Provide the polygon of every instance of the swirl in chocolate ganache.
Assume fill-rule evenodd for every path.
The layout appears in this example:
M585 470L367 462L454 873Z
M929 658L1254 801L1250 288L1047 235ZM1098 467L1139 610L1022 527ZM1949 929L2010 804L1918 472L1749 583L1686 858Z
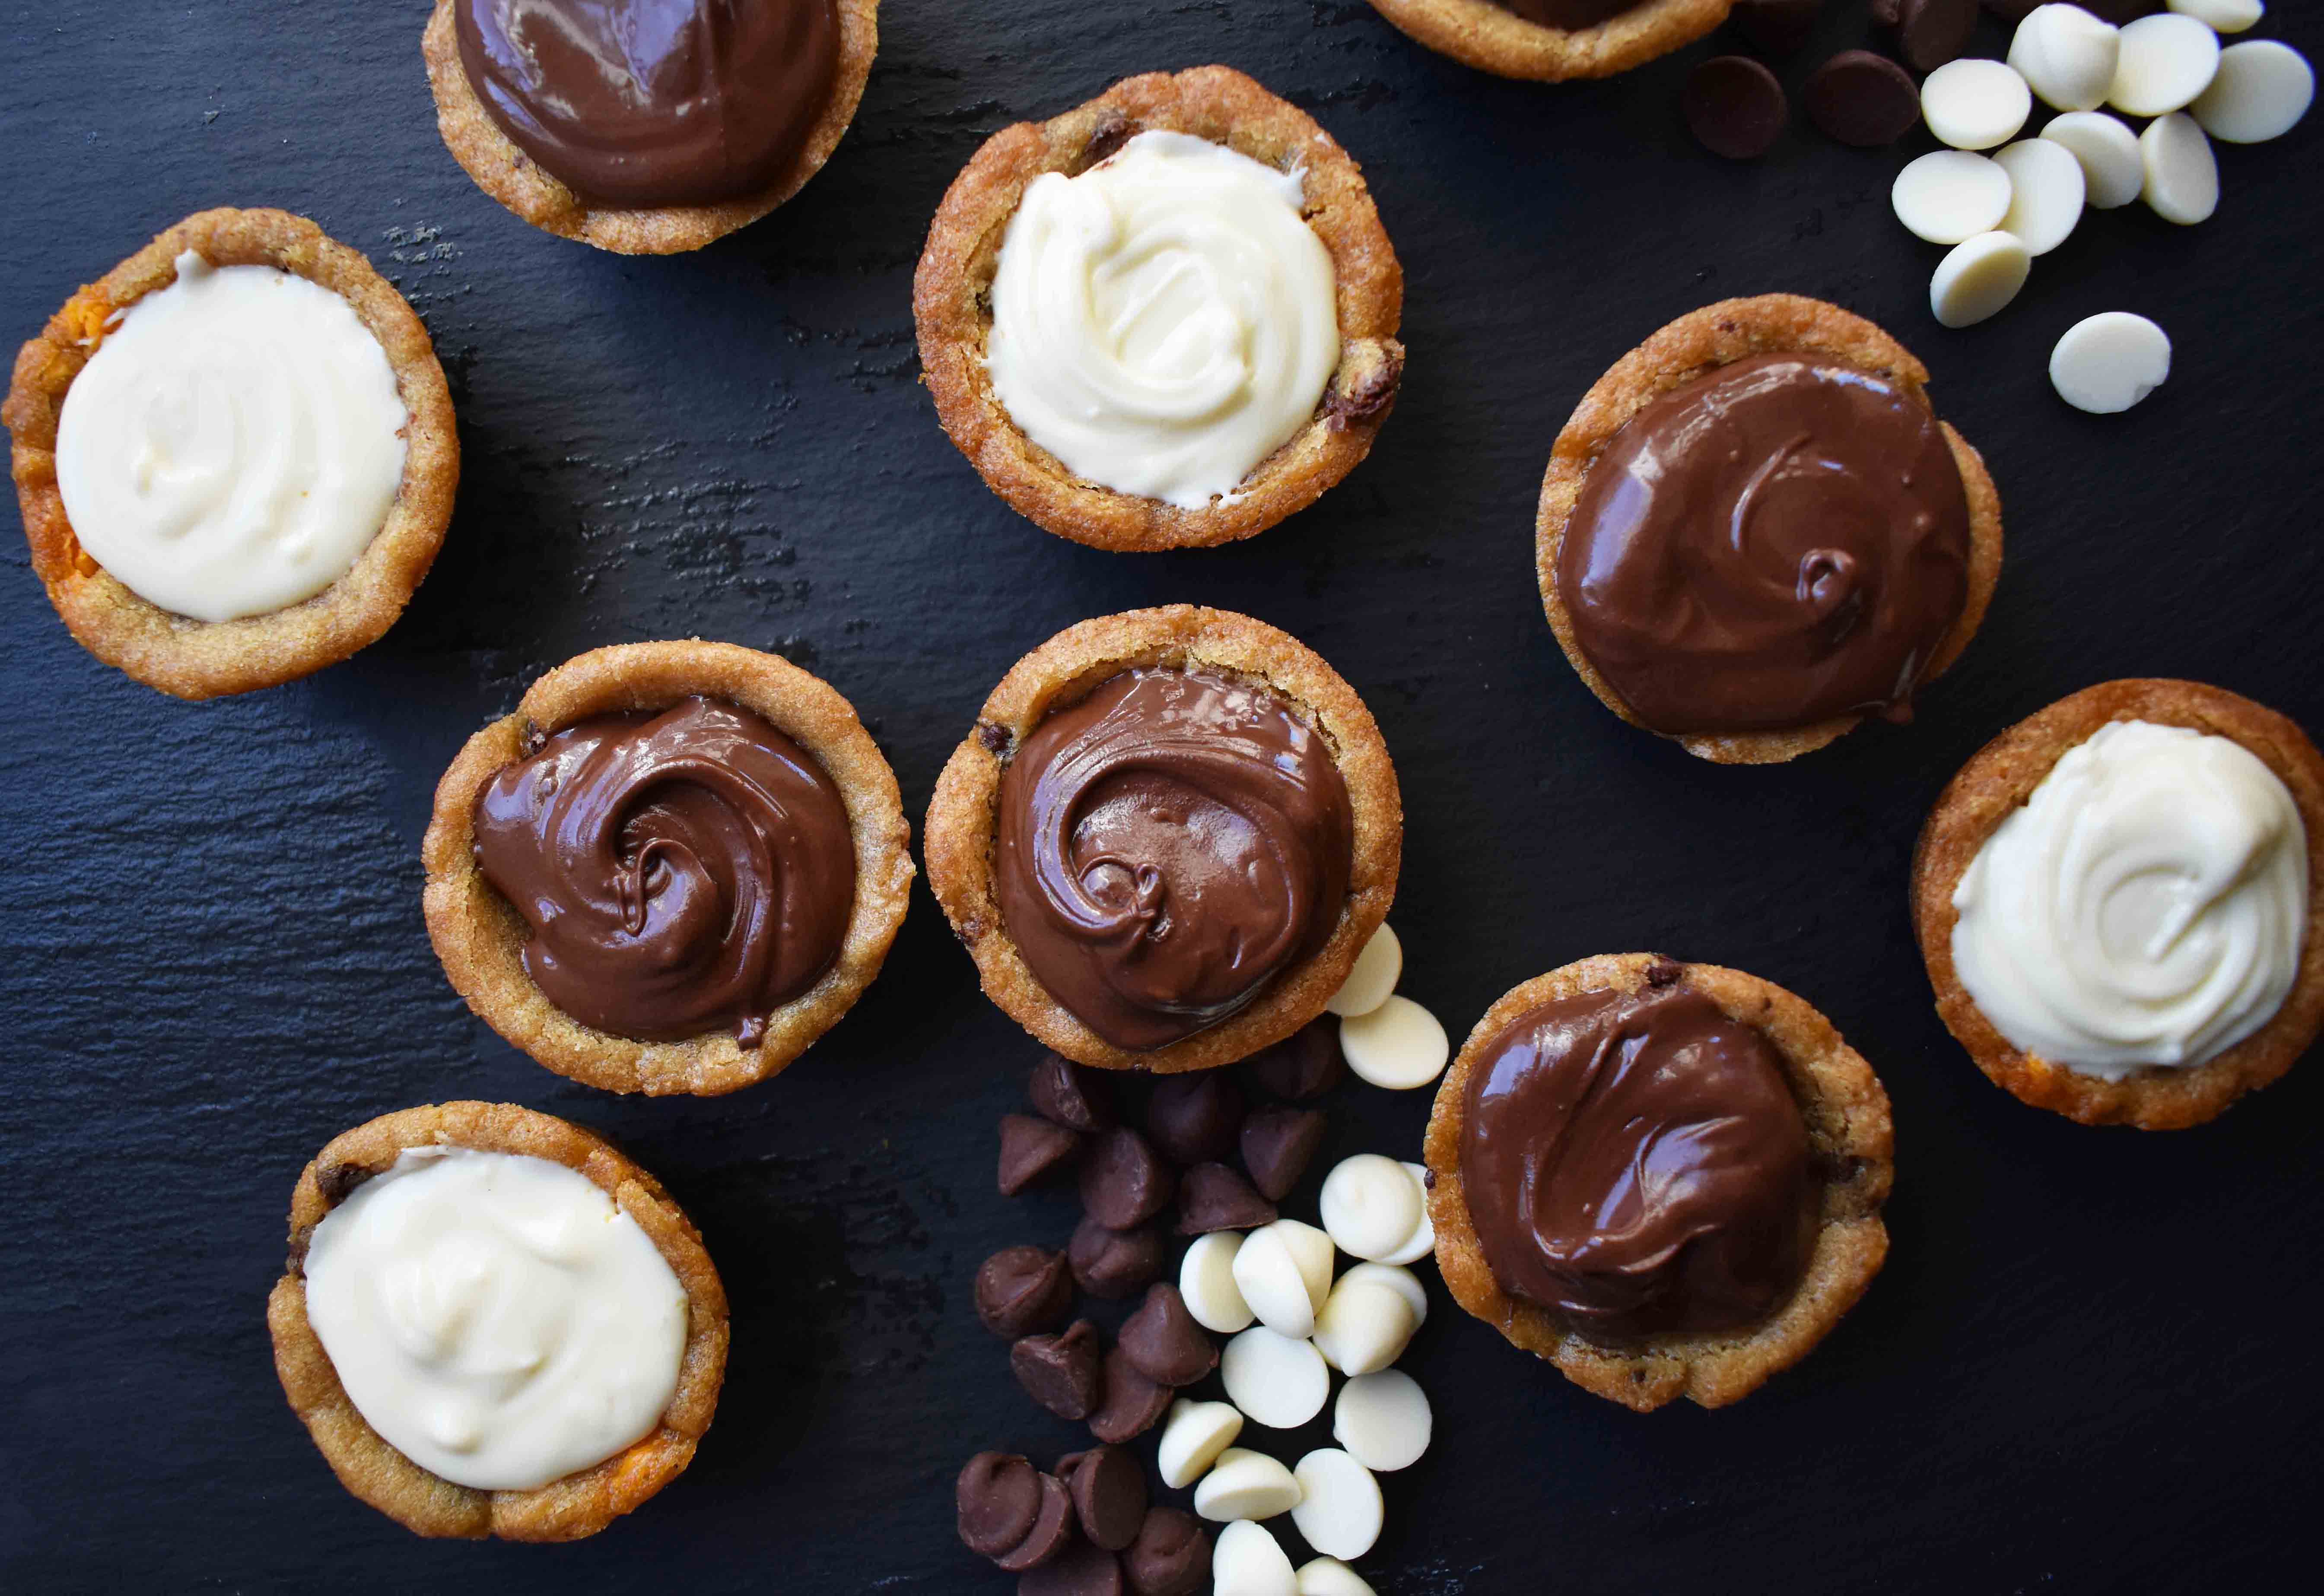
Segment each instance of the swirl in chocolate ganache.
M1658 732L1715 734L1795 728L1853 711L1906 715L1911 693L1967 603L1970 534L1966 491L1943 433L1923 403L1884 379L1813 356L1779 353L1741 359L1663 396L1637 413L1590 467L1563 535L1556 578L1580 648L1639 721Z
M1021 956L1053 997L1107 1043L1134 1050L1164 1047L1224 1020L1248 1004L1277 973L1323 947L1338 923L1351 869L1353 827L1349 793L1322 735L1274 693L1204 667L1132 669L1102 683L1079 702L1049 714L1026 738L1001 781L995 884L1007 928Z
M810 988L837 958L852 915L857 861L846 812L832 779L790 738L751 711L694 696L664 711L597 715L551 735L536 753L504 768L479 793L473 810L477 867L532 928L522 956L534 983L565 1013L598 1031L643 1041L678 1041L732 1027L744 1048L759 1045L769 1014Z

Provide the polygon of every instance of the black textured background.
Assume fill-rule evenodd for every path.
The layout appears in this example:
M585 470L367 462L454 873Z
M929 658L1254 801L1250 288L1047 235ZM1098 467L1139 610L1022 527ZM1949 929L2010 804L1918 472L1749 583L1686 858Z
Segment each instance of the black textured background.
M778 1082L719 1101L621 1099L563 1083L501 1044L447 989L420 925L417 850L435 778L465 738L546 667L593 645L693 633L782 651L851 697L894 763L913 816L987 689L1022 651L1082 617L1179 599L1249 610L1304 637L1367 694L1397 760L1406 797L1405 986L1460 1035L1507 986L1584 953L1647 947L1749 968L1818 1003L1881 1071L1896 1106L1900 1166L1887 1270L1813 1357L1734 1409L1634 1416L1579 1391L1440 1299L1409 1360L1437 1407L1435 1449L1387 1485L1389 1528L1364 1569L1382 1593L2200 1591L2248 1588L2308 1540L2316 1500L2321 1069L2315 1062L2200 1131L2088 1130L2015 1104L1977 1075L1936 1023L1904 913L1908 846L1941 783L1990 734L2060 695L2112 675L2186 674L2248 693L2319 729L2318 122L2272 145L2225 149L2218 216L2180 231L2137 207L2090 216L2003 316L1960 334L1933 326L1924 291L1936 255L1895 225L1885 197L1902 154L1843 151L1803 130L1742 168L1698 152L1674 110L1691 52L1601 86L1498 82L1413 47L1360 3L889 0L870 92L833 165L772 218L696 256L627 261L534 233L476 191L438 143L418 50L424 0L56 0L0 19L1 335L28 337L61 299L183 214L215 204L284 206L371 255L429 323L460 408L465 482L450 540L403 622L355 661L292 686L200 707L171 702L94 663L56 623L12 537L0 585L0 1588L14 1591L1007 1591L951 1538L950 1478L967 1453L1001 1443L1051 1459L1074 1435L1023 1399L968 1300L974 1263L1000 1243L1065 1236L1072 1200L994 1195L992 1120L1017 1102L1035 1048L984 1002L923 888L883 977L839 1030ZM981 139L1010 121L1056 114L1130 72L1221 60L1307 106L1363 164L1407 274L1408 380L1371 460L1311 511L1237 548L1129 559L1064 544L1011 514L949 447L918 383L908 285L929 213ZM1713 298L1782 288L1829 297L1886 324L1932 366L1938 407L1984 452L2004 496L2009 555L1984 632L1910 729L1870 728L1787 767L1717 769L1616 721L1575 681L1542 619L1531 572L1532 506L1551 437L1587 384L1660 323ZM387 1109L460 1096L522 1102L613 1134L700 1222L734 1301L733 1354L717 1421L689 1472L632 1518L568 1548L422 1543L342 1492L281 1399L262 1319L297 1170L330 1134ZM2115 307L2154 315L2177 343L2171 383L2129 416L2085 417L2048 390L2047 350L2073 320ZM1351 1087L1337 1101L1333 1148L1415 1151L1427 1098ZM2313 10L2279 3L2258 32L2324 49ZM1829 8L1821 48L1864 36L1854 0Z

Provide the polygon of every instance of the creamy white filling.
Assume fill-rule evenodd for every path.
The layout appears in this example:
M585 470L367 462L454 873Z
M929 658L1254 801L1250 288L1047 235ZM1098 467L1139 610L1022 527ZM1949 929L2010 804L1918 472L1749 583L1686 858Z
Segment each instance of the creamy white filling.
M2028 799L1986 842L1956 888L1952 953L1961 985L2003 1036L2020 1051L2099 1078L2118 1078L2143 1066L2197 1067L2257 1031L2279 1010L2296 979L2308 911L2308 858L2302 819L2287 789L2259 758L2234 740L2182 728L2125 720L2109 724L2062 757Z
M675 1395L689 1317L687 1292L651 1241L604 1190L566 1166L538 1158L447 1147L407 1149L393 1167L363 1184L315 1227L304 1263L308 1317L356 1410L396 1450L440 1477L474 1489L532 1489L596 1464L651 1432Z
M1330 253L1302 216L1303 180L1196 136L1152 130L1133 137L1112 157L1076 177L1047 172L1028 185L1005 234L993 285L988 367L995 393L1019 430L1088 482L1191 509L1233 492L1254 469L1310 421L1340 358L1334 277Z
M55 467L65 512L80 544L97 563L152 604L201 621L221 621L271 612L315 596L346 573L383 527L404 471L407 417L386 353L343 298L318 284L265 265L212 266L190 251L177 258L177 280L129 307L68 389L59 422Z

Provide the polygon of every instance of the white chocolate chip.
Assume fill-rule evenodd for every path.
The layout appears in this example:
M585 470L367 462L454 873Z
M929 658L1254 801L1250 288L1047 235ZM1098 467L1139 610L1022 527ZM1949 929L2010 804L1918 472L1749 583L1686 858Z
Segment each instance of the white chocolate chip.
M1425 1453L1433 1435L1433 1413L1419 1383L1399 1370L1385 1370L1348 1380L1342 1386L1334 1408L1333 1435L1339 1445L1374 1472L1392 1472L1409 1466Z
M1931 309L1941 325L1950 328L1964 327L1987 318L2005 307L2023 287L2030 271L2031 255L2015 235L1998 230L1977 235L1955 247L1939 264L1931 282Z
M1319 1315L1312 1344L1329 1365L1351 1377L1387 1369L1403 1353L1419 1324L1407 1301L1394 1289L1377 1281L1343 1278Z
M1329 1372L1321 1353L1309 1341L1285 1336L1262 1325L1243 1332L1227 1342L1221 1359L1221 1375L1229 1398L1249 1418L1269 1428L1288 1429L1306 1423L1321 1412L1329 1394Z
M2212 83L2190 104L2190 112L2209 136L2233 143L2254 143L2271 140L2289 131L2307 113L2314 96L2314 74L2309 63L2298 51L2275 41L2251 41L2225 49Z
M1322 1448L1304 1455L1293 1472L1303 1496L1291 1513L1301 1536L1318 1552L1342 1559L1360 1557L1370 1551L1379 1537L1385 1514L1379 1484L1369 1470L1346 1452L1334 1448Z
M1279 1221L1246 1234L1230 1264L1232 1281L1255 1319L1278 1334L1295 1339L1313 1334L1316 1308L1299 1262L1292 1252Z
M2262 0L2165 0L2170 11L2200 21L2219 33L2240 32L2255 24L2265 13Z
M1188 1247L1180 1263L1179 1291L1190 1316L1206 1330L1229 1335L1248 1327L1256 1316L1236 1282L1232 1265L1244 1237L1237 1232L1222 1231L1198 1236Z
M2221 51L2217 33L2193 17L2165 13L2140 18L2121 28L2119 53L2115 76L2107 95L2108 103L2130 115L2153 117L2181 110L2204 91L2216 73Z
M1213 1522L1265 1519L1289 1511L1301 1497L1301 1488L1290 1471L1275 1458L1247 1449L1229 1447L1194 1489L1194 1505L1196 1514Z
M1389 997L1379 1008L1366 1015L1342 1020L1341 1045L1349 1068L1366 1082L1392 1090L1414 1089L1430 1084L1442 1073L1450 1057L1450 1042L1441 1023L1425 1008L1401 995Z
M2104 112L2072 113L2052 119L2039 136L2068 148L2083 169L2087 203L2093 208L2112 210L2138 198L2144 184L2144 166L2136 135L2120 120Z
M2144 173L2142 194L2148 206L2167 221L2182 225L2200 224L2216 212L2218 197L2218 179L2215 156L2200 126L2185 113L2174 113L2152 121L2139 138Z
M2168 377L2172 351L2169 338L2156 323L2132 313L2116 311L2093 316L2071 326L2055 346L2049 365L2051 380L2061 398L2077 408L2094 414L2116 414L2140 402Z
M1414 1181L1421 1205L1419 1224L1403 1245L1378 1261L1393 1265L1408 1265L1433 1254L1434 1247L1434 1234L1427 1206L1427 1173L1425 1166L1406 1161L1400 1166Z
M1173 1404L1159 1441L1157 1470L1166 1486L1182 1490L1198 1481L1238 1436L1244 1424L1244 1416L1230 1403L1213 1401L1197 1403L1182 1399Z
M1376 1282L1388 1287L1404 1298L1412 1310L1416 1324L1425 1322L1428 1316L1428 1300L1425 1287L1409 1269L1382 1261L1360 1263L1351 1268L1339 1279L1341 1284L1360 1280Z
M1334 1246L1326 1232L1296 1220L1277 1220L1268 1227L1282 1238L1300 1273L1313 1307L1318 1311L1330 1294L1336 1263Z
M1892 188L1892 206L1899 221L1912 233L1928 242L1950 245L1998 226L2011 202L2012 191L2009 172L1983 155L1960 150L1946 150L1924 154L1902 168Z
M1363 1261L1378 1260L1401 1250L1425 1219L1419 1189L1399 1162L1378 1154L1365 1153L1342 1160L1325 1178L1318 1197L1323 1226L1339 1250Z
M1941 66L1923 81L1921 98L1923 115L1932 133L1943 142L1960 149L1984 150L2014 139L2031 112L2031 94L2025 80L2005 62L1962 57Z
M1373 1588L1345 1564L1337 1559L1326 1556L1314 1558L1296 1570L1296 1596L1377 1596Z
M1219 1533L1213 1551L1213 1596L1299 1596L1296 1576L1287 1556L1271 1533L1255 1522L1239 1521L1231 1523Z
M1362 949L1346 978L1324 1005L1329 1013L1344 1017L1358 1016L1374 1012L1392 995L1401 973L1402 957L1399 939L1387 923L1382 922Z
M2008 173L2013 198L1999 228L2018 236L2031 256L2041 256L2064 242L2080 220L2085 201L2087 184L2079 159L2062 145L2039 137L2014 142L1995 154L1994 161Z
M2041 5L2026 14L2018 25L2007 54L2007 63L2024 78L2033 92L2049 105L2063 111L2088 111L2102 104L2110 90L2118 60L2119 30L2078 5L2057 4Z

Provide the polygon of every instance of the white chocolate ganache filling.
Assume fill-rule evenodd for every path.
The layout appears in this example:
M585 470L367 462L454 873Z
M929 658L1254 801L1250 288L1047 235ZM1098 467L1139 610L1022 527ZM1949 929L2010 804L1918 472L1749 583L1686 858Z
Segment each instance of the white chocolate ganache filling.
M2297 978L2308 908L2308 859L2302 819L2287 788L2260 759L2232 738L2135 720L2110 723L2069 752L1984 844L1956 888L1951 949L1961 986L2004 1037L2020 1051L2100 1078L2117 1079L2144 1066L2200 1066L2259 1029L2280 1009Z
M604 1190L566 1166L538 1158L450 1147L407 1149L393 1166L358 1188L314 1227L304 1266L308 1317L349 1398L369 1425L407 1458L449 1481L479 1490L530 1490L595 1465L650 1433L675 1396L688 1326L687 1294L653 1243Z
M1078 177L1047 172L1028 185L1005 234L993 285L988 367L994 391L1018 428L1081 479L1120 491L1194 509L1229 493L1311 419L1340 358L1333 268L1328 251L1303 216L1304 180L1197 136L1148 130Z
M272 612L315 596L346 573L383 527L404 472L407 415L386 353L341 296L305 279L262 264L214 267L190 250L177 258L177 280L128 307L68 389L59 421L55 462L60 492L76 538L97 563L150 603L198 620L217 622Z

